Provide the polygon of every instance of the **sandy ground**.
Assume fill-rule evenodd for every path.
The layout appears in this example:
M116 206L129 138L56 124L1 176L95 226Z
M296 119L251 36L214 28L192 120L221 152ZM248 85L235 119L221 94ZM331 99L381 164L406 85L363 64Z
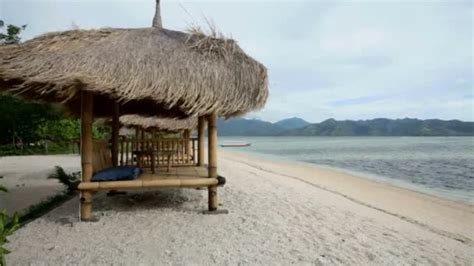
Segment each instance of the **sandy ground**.
M8 189L10 193L0 193L0 209L5 209L10 213L21 212L30 206L39 202L64 190L63 186L55 180L48 180L47 177L54 169L56 165L63 167L67 171L71 172L76 171L80 171L80 159L78 155L54 155L52 156L18 156L0 157L0 183Z
M94 223L78 223L78 198L73 199L44 216L28 224L13 235L8 246L14 252L7 257L11 265L38 264L197 264L201 265L216 264L349 264L366 265L385 264L392 265L417 264L472 265L474 253L472 238L473 207L369 181L348 175L307 166L297 166L221 152L219 163L219 173L227 178L228 184L219 190L222 207L231 213L224 215L204 215L200 213L207 206L207 190L171 189L142 192L131 192L124 196L106 197L102 192L94 197L94 211L101 221Z

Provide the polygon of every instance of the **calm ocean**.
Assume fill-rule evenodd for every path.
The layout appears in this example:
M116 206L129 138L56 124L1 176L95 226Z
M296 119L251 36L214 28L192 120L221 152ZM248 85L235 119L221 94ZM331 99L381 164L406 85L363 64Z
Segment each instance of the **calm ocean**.
M408 188L457 200L474 203L474 137L219 137L219 143L241 141L253 143L251 147L235 148L222 148L231 151L246 152L275 159L286 159L303 162L334 168Z

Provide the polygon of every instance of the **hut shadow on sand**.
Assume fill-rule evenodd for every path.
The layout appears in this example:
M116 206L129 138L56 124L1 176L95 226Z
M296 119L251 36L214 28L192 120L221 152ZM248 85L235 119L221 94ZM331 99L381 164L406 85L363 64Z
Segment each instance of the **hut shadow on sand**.
M138 211L147 212L158 212L167 211L183 213L198 214L202 212L201 205L206 202L206 196L203 190L171 188L165 189L141 190L129 191L123 195L116 195L112 197L106 196L106 193L100 193L94 196L94 212L98 217L112 215L117 212L134 214ZM78 221L79 216L76 208L69 208L67 206L57 208L54 213L49 214L43 217L47 221L64 225L69 225ZM75 205L78 199L73 199L69 204Z

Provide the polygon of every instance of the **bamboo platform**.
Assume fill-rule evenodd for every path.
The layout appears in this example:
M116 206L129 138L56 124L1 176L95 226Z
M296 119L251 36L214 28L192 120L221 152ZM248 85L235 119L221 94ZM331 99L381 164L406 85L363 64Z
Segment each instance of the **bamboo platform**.
M215 186L220 184L218 178L209 178L207 168L205 167L193 166L195 167L174 167L168 172L166 167L159 167L154 175L148 169L135 180L119 181L91 182L82 182L78 187L79 190L93 191L117 189L138 189L149 188L172 187L186 187L191 188Z

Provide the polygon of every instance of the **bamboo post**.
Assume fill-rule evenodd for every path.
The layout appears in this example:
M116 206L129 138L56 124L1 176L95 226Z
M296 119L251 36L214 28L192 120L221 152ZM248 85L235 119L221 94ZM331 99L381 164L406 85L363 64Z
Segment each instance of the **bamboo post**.
M205 128L205 117L200 116L198 119L198 166L204 166L204 148Z
M185 149L186 157L186 161L187 163L189 159L192 154L191 145L190 135L191 137L190 129L186 129L184 132L185 138Z
M83 91L81 93L82 102L81 105L81 154L82 176L82 182L90 182L93 172L92 162L93 148L92 124L93 122L93 95L91 92ZM81 202L80 207L81 220L87 221L92 219L92 195L90 191L82 191L80 199Z
M114 167L118 166L118 156L119 136L119 107L118 103L115 102L113 108L112 129L112 138L111 136L112 145L111 150L112 154L111 159L112 157L112 164Z
M141 142L140 149L141 151L145 150L145 132L143 128L141 128L140 131L140 144Z
M126 141L125 137L122 137L120 140L120 164L121 166L125 165L124 157L125 155L125 147L124 149L125 141Z
M138 150L138 145L139 133L139 129L137 125L135 128L135 136L134 140L136 141L132 142L132 151L134 151Z
M210 178L217 178L217 120L217 116L216 112L214 112L208 116L208 176ZM208 187L208 205L209 211L213 211L217 210L218 204L217 188L216 184Z
M131 140L130 143L127 138L124 139L125 143L125 165L130 166L128 165L132 165L129 162L129 148L131 149L132 144Z
M197 163L196 158L195 154L196 155L195 139L193 137L192 142L192 163L195 164Z

